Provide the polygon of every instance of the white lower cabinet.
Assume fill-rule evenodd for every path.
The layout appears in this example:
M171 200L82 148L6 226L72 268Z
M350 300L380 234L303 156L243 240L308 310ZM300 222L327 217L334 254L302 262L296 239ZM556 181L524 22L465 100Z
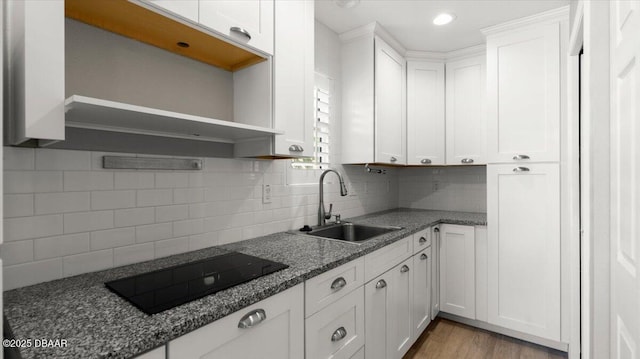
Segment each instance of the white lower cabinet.
M442 224L440 228L440 305L441 311L475 320L475 239L473 226Z
M132 359L166 359L166 346L162 346L157 348L141 355L135 357Z
M268 298L176 339L168 342L168 357L173 359L208 358L278 359L299 359L304 357L304 288L301 284Z
M306 359L348 359L354 357L365 343L364 300L364 288L361 286L350 293L308 318L305 323L306 335Z
M413 291L412 332L413 341L415 341L427 327L431 320L431 289L432 255L431 247L427 247L420 252L413 256Z
M413 279L411 270L413 266L413 258L409 258L365 285L365 321L366 327L365 332L366 336L365 355L366 359L388 359L401 358L412 345L412 317Z

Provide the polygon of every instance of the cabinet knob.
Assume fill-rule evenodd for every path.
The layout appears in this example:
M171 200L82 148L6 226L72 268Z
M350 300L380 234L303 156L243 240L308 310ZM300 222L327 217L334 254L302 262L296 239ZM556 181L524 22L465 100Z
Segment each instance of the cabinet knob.
M465 164L469 164L474 163L474 160L470 158L465 158L461 160L461 163Z
M403 273L408 272L410 269L407 265L403 265L400 270L402 274Z
M429 258L428 257L424 252L423 254L421 254L420 258L421 260L425 260Z
M377 290L378 289L381 289L386 287L387 285L386 281L382 279L378 281L375 286Z
M395 157L390 157L390 162L396 162L397 160L397 158Z
M423 164L430 164L433 162L429 159L425 158L426 159L422 159L420 162Z
M513 158L513 160L527 160L531 158L527 155L519 154L520 155L515 155Z
M333 334L332 333L331 340L332 342L336 342L341 340L346 337L347 333L346 329L343 327L341 327L335 330Z
M254 326L259 324L266 319L266 312L262 309L258 309L248 313L242 317L238 324L238 328L244 329L246 328L250 328Z
M419 239L419 243L424 243L426 242L426 238L424 237L420 237Z
M243 35L248 39L250 40L251 38L251 36L249 32L245 29L241 27L237 27L235 26L230 28L230 31Z
M343 277L339 277L332 282L331 287L332 290L337 291L345 287L347 283L345 279Z
M529 172L530 170L529 168L525 167L517 167L513 169L513 172Z
M439 233L440 231L438 227L436 227L432 230L436 233Z

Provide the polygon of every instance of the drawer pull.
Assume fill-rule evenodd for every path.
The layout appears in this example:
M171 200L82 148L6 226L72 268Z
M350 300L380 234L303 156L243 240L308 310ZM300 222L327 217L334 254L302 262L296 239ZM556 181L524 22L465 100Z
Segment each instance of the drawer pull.
M346 337L347 333L346 329L344 327L340 327L332 334L331 339L332 342L336 342L341 340Z
M429 159L426 158L421 160L421 164L430 164L433 162Z
M420 258L421 260L425 260L429 258L428 257L424 252L423 254L421 254Z
M237 33L238 33L244 36L248 39L250 40L251 38L251 36L249 32L245 29L240 27L235 27L235 26L230 28L230 31Z
M347 283L345 279L343 277L339 277L332 282L331 287L332 290L337 291L345 287Z
M397 158L395 157L390 157L390 162L396 162L397 160Z
M378 281L375 286L377 290L378 289L381 289L386 287L387 285L386 281L382 279Z
M267 318L265 311L262 309L258 309L248 313L242 317L238 324L238 328L244 329L246 328L250 328L259 324Z
M474 160L470 158L465 158L461 160L461 163L465 164L469 164L474 163Z
M530 170L529 168L525 167L517 167L513 169L513 172L529 172Z
M304 150L302 146L300 145L292 145L289 147L289 151L292 152L303 152Z
M407 265L403 265L400 270L402 274L403 273L408 272L410 269Z
M419 243L423 244L424 243L427 241L425 237L420 237L419 239Z
M513 158L513 160L527 160L531 158L527 155L518 154L520 155L515 155Z

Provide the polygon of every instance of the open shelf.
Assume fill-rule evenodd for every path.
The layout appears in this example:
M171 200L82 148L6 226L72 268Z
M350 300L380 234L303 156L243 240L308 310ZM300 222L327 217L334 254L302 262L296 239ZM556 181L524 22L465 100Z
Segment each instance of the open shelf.
M65 0L65 16L160 48L181 55L230 71L235 71L266 60L265 58L239 47L233 45L210 34L196 28L187 21L182 22L168 18L148 9L125 0ZM180 47L177 43L188 43L189 47Z
M74 95L65 100L65 122L67 127L79 128L167 137L180 138L215 142L234 143L239 140L271 137L285 132L274 129L214 119L181 113L82 96Z

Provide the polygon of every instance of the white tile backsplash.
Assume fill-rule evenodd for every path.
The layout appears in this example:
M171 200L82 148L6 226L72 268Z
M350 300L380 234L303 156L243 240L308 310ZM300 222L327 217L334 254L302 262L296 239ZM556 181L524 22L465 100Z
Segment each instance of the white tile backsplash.
M90 246L92 251L117 247L132 245L135 243L136 234L135 227L129 227L125 228L118 228L106 230L91 232L90 237Z
M90 233L82 233L67 235L41 238L35 239L34 244L35 260L39 260L65 256L69 255L82 253L90 251Z
M157 224L145 225L136 227L136 242L141 243L147 242L151 242L165 239L172 238L173 234L173 226L171 222Z
M73 151L50 149L35 149L35 170L91 170L91 153L86 151Z
M130 209L114 210L114 217L115 227L124 227L141 225L154 223L156 221L155 217L155 213L156 209L152 207L145 208L138 208Z
M91 192L91 209L94 210L117 209L131 208L136 206L136 202L135 191L131 190L120 190L118 191L97 191Z
M90 209L90 197L89 192L60 192L58 193L43 193L35 194L35 214L37 215L57 213L62 213L86 211Z
M80 171L65 171L63 176L64 186L64 191L81 191L104 190L112 190L114 187L114 174L110 172Z
M155 248L153 243L145 243L143 244L139 244L128 246L116 248L114 250L114 265L119 266L136 263L144 261L151 260L155 258Z
M10 194L4 196L4 217L7 218L27 216L32 216L34 213L34 194Z
M170 189L155 189L151 190L137 190L137 207L154 206L171 205L173 202L173 191Z
M114 258L112 249L105 249L107 250L93 251L91 252L63 257L63 272L64 276L71 276L105 269L113 267Z
M36 238L49 236L58 235L63 233L63 215L57 214L55 215L51 215L24 217L4 219L4 238L5 242Z
M33 240L22 240L24 241L10 242L4 244L2 248L3 252L3 263L6 265L21 264L19 263L32 262L34 259L34 245Z

